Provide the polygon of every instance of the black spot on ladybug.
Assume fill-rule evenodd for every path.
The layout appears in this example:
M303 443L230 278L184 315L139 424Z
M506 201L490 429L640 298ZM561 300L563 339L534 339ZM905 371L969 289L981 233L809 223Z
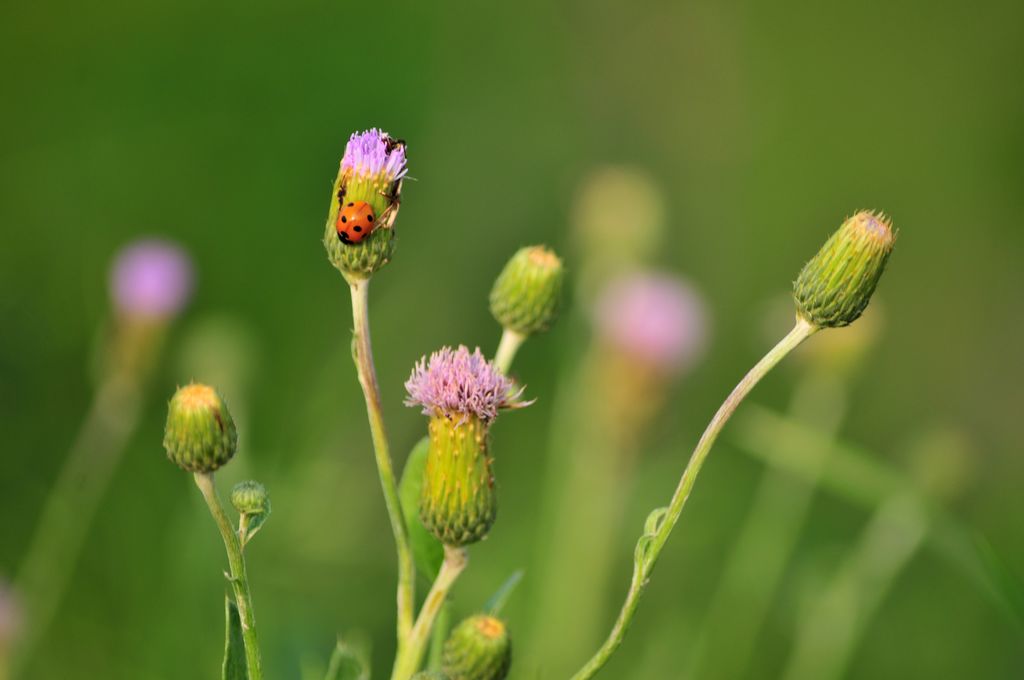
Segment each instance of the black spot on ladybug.
M372 223L374 221L374 217L371 213L370 215L367 215L367 220Z
M358 233L361 232L362 232L362 227L358 226L354 226L354 231Z
M354 202L350 202L349 204L348 202L348 207L352 207L354 206Z
M344 223L348 222L347 221L347 217L346 216L342 216L341 218L341 222Z

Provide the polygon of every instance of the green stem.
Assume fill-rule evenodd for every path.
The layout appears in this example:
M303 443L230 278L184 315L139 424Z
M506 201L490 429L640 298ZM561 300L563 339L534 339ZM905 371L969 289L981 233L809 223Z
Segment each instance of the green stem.
M494 364L502 373L507 374L518 350L526 339L526 336L512 330L506 328L503 332L494 359Z
M250 680L262 680L262 666L255 626L255 620L247 577L246 567L239 538L223 509L215 487L212 473L195 473L194 479L205 500L222 536L228 559L230 571L230 582L233 589L242 627L242 632Z
M115 471L129 437L137 424L141 394L136 377L118 373L108 378L99 388L83 425L46 498L41 515L18 570L15 587L30 613L15 649L13 676L17 677L31 658L58 609L86 538L92 520Z
M858 544L845 559L831 581L816 597L797 627L798 632L793 651L784 673L779 676L788 680L838 680L844 677L855 650L891 589L921 545L928 530L928 512L914 495L898 496L888 500L879 507L865 529Z
M404 521L383 418L382 404L373 358L368 315L368 279L354 279L350 281L354 330L353 354L361 386L364 394L378 471L398 555L397 624L398 647L401 652L413 628L414 606L415 568L410 547L407 528Z
M445 546L445 559L432 587L426 598L404 649L399 650L390 680L408 680L418 671L422 661L434 622L445 603L452 586L466 566L468 559L465 549Z
M587 680L595 675L605 664L621 643L634 616L649 576L683 509L702 466L719 434L732 414L757 383L790 352L818 329L802 319L798 318L794 328L749 371L728 396L715 414L700 439L693 452L662 520L653 531L642 557L636 560L629 590L625 601L609 636L590 660L573 676L571 680Z
M812 463L807 480L796 478L780 470L767 466L752 497L750 508L725 564L717 590L712 599L692 659L690 677L698 678L712 675L719 680L747 678L751 660L762 628L796 546L817 490L821 471L825 466L829 448L808 443L805 438L789 436L762 439L758 445L770 456L795 450L806 456ZM789 415L796 422L812 425L824 436L833 437L838 431L844 410L844 386L833 374L820 371L807 375L795 391Z

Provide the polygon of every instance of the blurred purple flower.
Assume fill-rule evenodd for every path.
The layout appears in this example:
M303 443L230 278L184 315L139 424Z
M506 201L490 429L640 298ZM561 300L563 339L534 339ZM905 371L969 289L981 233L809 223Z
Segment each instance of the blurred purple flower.
M445 347L422 359L415 366L409 379L405 384L408 394L405 404L409 406L422 406L424 415L468 416L473 415L485 421L494 420L499 409L526 405L516 401L522 389L515 391L513 382L506 377L486 359L478 348L472 353L464 346L460 345L457 350Z
M405 144L393 139L385 132L374 128L364 132L351 134L341 164L342 170L349 170L358 175L363 175L380 179L385 182L392 182L405 176L407 171Z
M15 594L8 584L0 577L0 650L17 636L22 624L22 610Z
M185 251L173 243L157 239L144 239L126 246L117 255L112 268L110 281L112 298L117 309L127 315L151 318L165 318L175 316L184 306L190 297L194 283L193 266Z
M702 356L707 341L708 325L702 297L681 278L665 274L644 272L625 275L609 284L599 296L594 308L594 321L601 338L618 349L667 373L678 373L687 370Z

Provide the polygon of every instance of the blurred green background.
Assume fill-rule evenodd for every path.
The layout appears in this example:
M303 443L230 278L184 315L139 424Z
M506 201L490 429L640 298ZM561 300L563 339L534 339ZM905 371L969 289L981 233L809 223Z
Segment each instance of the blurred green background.
M270 487L276 513L247 553L269 676L289 679L326 658L339 632L372 638L375 676L385 677L393 646L394 556L349 346L348 291L319 244L332 180L349 132L377 125L408 141L411 160L396 260L375 279L370 307L386 416L398 462L425 431L423 417L402 405L402 383L417 357L446 343L494 348L500 333L486 309L487 290L506 258L521 244L548 242L576 268L569 227L573 196L594 166L619 162L645 169L665 193L669 226L655 266L682 273L703 292L714 326L708 358L682 381L648 437L619 535L614 579L588 612L605 631L628 582L632 546L647 510L667 501L692 444L724 395L771 341L763 332L765 306L784 295L802 263L846 215L861 207L885 209L902 232L882 288L884 332L855 376L842 437L903 470L907 442L931 427L954 431L970 445L970 478L949 509L986 538L1012 573L1024 573L1021 417L1024 169L1024 4L902 3L533 2L497 4L144 2L8 3L0 12L0 229L0 573L11 579L49 488L91 400L93 354L111 316L106 280L113 252L140 234L166 234L191 251L200 277L194 303L174 328L135 433L91 528L68 594L24 678L216 678L222 647L223 549L195 487L164 458L160 444L166 397L187 379L219 380L243 432L240 457L220 475L222 486L253 475ZM869 625L847 671L850 678L1024 677L1022 630L946 561L924 550L910 561ZM727 429L657 569L633 629L606 677L679 678L764 466L742 453ZM502 507L499 522L456 589L457 611L471 613L514 569L536 561L538 509L558 381L586 341L583 312L525 346L515 366L538 404L497 424L494 433ZM870 514L822 491L757 645L753 678L778 677L790 655L805 572L829 568L857 541ZM801 371L796 361L769 378L752 398L762 406L784 411ZM507 610L513 634L529 620L529 573ZM543 677L543 661L519 656L512 677ZM629 239L629 205L622 205L622 239Z

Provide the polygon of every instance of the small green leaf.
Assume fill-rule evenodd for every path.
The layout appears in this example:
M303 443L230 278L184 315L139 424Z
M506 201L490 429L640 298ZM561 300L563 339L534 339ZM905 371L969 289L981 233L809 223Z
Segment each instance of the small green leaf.
M370 667L365 655L355 650L339 638L331 658L325 680L370 680Z
M226 637L222 676L224 680L248 680L248 672L242 632L242 628L239 611L235 603L229 598L225 596L226 626Z
M493 616L497 617L524 576L524 571L520 569L514 572L499 588L489 599L485 605L484 610Z
M444 558L443 546L437 538L424 527L419 517L420 497L424 471L429 450L429 438L424 437L413 448L405 465L399 487L400 497L414 559L419 572L432 582L436 578Z

